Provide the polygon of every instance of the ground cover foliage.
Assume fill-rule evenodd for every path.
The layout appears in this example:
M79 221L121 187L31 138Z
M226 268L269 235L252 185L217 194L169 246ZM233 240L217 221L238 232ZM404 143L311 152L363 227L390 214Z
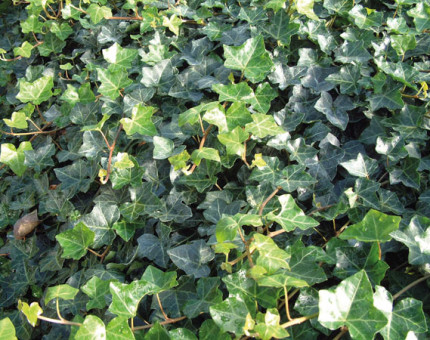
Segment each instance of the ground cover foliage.
M188 1L118 0L18 0L2 2L0 18L0 97L1 112L0 189L0 339L185 339L276 338L307 339L344 338L424 339L428 336L430 239L429 141L430 117L427 93L430 74L430 1L262 0Z

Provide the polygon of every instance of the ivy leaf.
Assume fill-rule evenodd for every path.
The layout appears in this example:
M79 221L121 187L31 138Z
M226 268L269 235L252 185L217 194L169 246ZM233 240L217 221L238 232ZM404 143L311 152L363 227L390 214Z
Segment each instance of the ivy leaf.
M4 339L17 340L15 327L14 326L9 317L6 317L0 320L0 338Z
M195 278L206 277L209 275L210 269L206 264L214 258L214 254L210 247L209 248L203 240L199 240L189 244L183 245L173 248L169 249L167 252L170 258L173 262L179 268L183 270L189 275L193 275Z
M230 297L219 303L214 305L210 306L210 313L213 320L220 329L225 332L232 332L239 336L244 333L243 329L248 311L246 304L241 299L234 297Z
M91 20L94 24L98 24L103 18L112 17L112 12L110 8L105 6L101 6L97 4L92 3L87 9L86 11L90 16Z
M323 113L332 124L342 130L346 129L349 119L347 111L354 109L355 105L351 101L348 96L339 95L333 103L330 93L323 91L320 98L315 105L315 109Z
M110 282L109 288L112 295L112 302L109 307L108 310L113 313L120 317L131 318L136 316L138 305L141 299L148 293L148 289L145 283L140 281L134 281L129 284L125 284L117 282Z
M133 340L136 338L135 337L128 323L128 319L123 317L116 317L109 322L106 328L106 340Z
M25 58L29 58L31 56L31 52L33 48L33 45L32 45L26 41L24 41L20 47L15 47L13 50L15 56L21 56Z
M202 324L199 330L199 339L202 340L209 340L215 338L221 340L229 340L231 339L230 335L222 331L212 319L206 319Z
M249 123L253 121L250 113L245 104L246 103L240 102L234 102L228 109L226 113L226 118L228 130L231 131L237 127L243 127L248 123Z
M257 36L249 39L242 45L237 47L224 45L225 67L242 71L244 74L250 81L255 83L263 80L270 71L274 65L268 53L265 49L263 37L261 36Z
M359 177L363 177L368 179L378 170L378 165L377 161L365 155L364 156L359 152L356 159L352 159L346 162L339 163L344 167L351 175Z
M336 56L335 60L342 63L347 64L353 63L354 64L362 64L373 58L372 56L367 50L364 46L364 42L362 40L352 41L345 41L341 47L335 52Z
M168 272L164 272L150 265L146 269L141 278L140 282L143 282L148 291L152 294L157 294L170 289L178 285L176 280L177 276L177 273L173 271Z
M301 24L295 23L290 23L290 17L286 11L277 11L271 20L269 25L262 25L262 29L270 35L270 36L283 44L288 46L290 44L292 36L298 33Z
M56 35L60 40L64 41L74 32L73 30L68 23L64 22L60 24L59 23L54 21L51 25L50 27L50 31Z
M353 7L353 3L349 3L348 1L342 0L324 0L324 2L323 6L330 11L332 11L341 16L348 15L348 13Z
M226 85L220 84L214 84L212 87L213 91L219 94L219 102L225 101L236 102L248 102L252 98L254 94L251 88L246 82L240 82L237 84L230 84Z
M36 15L32 14L28 16L26 20L21 22L20 24L22 31L24 34L33 32L36 33L41 33L43 28L43 23L38 20L38 15Z
M209 277L207 278L200 278L197 283L197 298L189 300L184 307L184 314L189 318L193 318L200 314L201 312L205 313L209 313L209 306L222 302L222 294L219 289L220 281L218 277Z
M391 240L390 233L398 229L401 219L400 217L387 215L371 208L362 221L348 227L339 237L342 239L355 239L359 241L370 242L387 242Z
M69 190L74 193L79 191L83 192L87 192L92 181L91 177L95 176L95 168L93 168L92 164L83 160L78 160L72 164L61 168L55 168L54 171L58 179L62 184L62 190Z
M333 330L343 326L347 326L352 338L365 340L372 339L377 331L381 329L387 324L387 320L383 313L374 307L373 302L373 291L369 279L364 271L361 271L342 281L335 289L319 291L319 315L318 320L323 326Z
M385 315L388 320L387 326L380 330L380 334L386 339L406 339L409 332L419 333L423 333L427 331L425 317L423 311L423 303L413 298L406 298L400 301L393 307L393 299L390 293L383 286L377 286L374 297L375 303L375 307L379 309Z
M268 112L270 108L270 104L272 100L276 98L278 94L277 91L272 88L269 83L262 83L264 84L259 84L256 90L255 95L250 98L248 102L251 104L254 109L264 114Z
M390 183L393 184L402 183L406 186L418 190L420 189L420 175L418 171L419 163L420 165L420 160L415 158L408 157L401 161L401 168L396 167L390 171Z
M87 248L94 242L95 233L88 228L84 223L80 222L74 228L61 233L56 236L56 240L59 242L63 249L62 258L70 258L78 260L82 257L87 253Z
M243 143L249 138L249 134L244 131L241 127L238 126L231 131L232 132L222 133L218 134L217 138L222 144L226 146L227 154L232 155L236 155L241 156L244 152L245 149Z
M103 309L107 304L106 297L109 293L109 287L111 280L101 280L98 276L94 276L84 285L82 285L80 289L87 295L91 298L86 305L87 310L90 310L94 308Z
M121 70L124 72L123 68L124 69L130 68L134 59L138 56L138 49L122 48L118 43L114 43L111 47L102 50L103 56L106 61L110 63L109 68L110 71L114 71Z
M171 338L168 333L166 329L157 322L150 328L150 329L147 334L146 334L144 339L147 340L170 340Z
M317 182L317 180L305 171L305 166L301 165L290 165L281 170L281 178L274 183L276 186L280 186L287 192L292 192L300 188L304 188L308 187Z
M0 162L1 162L9 166L16 175L21 177L25 172L27 167L25 164L25 151L33 150L30 142L21 142L17 150L13 144L7 143L1 144L0 155Z
M276 215L273 211L266 215L266 217L269 221L273 221L279 223L281 227L287 231L291 231L298 227L303 230L305 230L317 226L319 223L311 217L306 216L302 210L298 207L291 195L287 194L276 197L281 205L281 209Z
M154 145L153 158L156 159L165 159L171 156L173 152L174 148L174 142L171 140L167 138L158 136L154 136L153 141Z
M101 94L108 97L113 100L120 96L120 91L130 85L133 81L127 77L129 74L122 69L118 69L114 71L107 69L105 70L97 67L98 78L102 85L97 89Z
M39 105L53 96L52 89L54 85L52 76L44 76L32 82L27 82L23 80L20 80L19 85L20 90L16 97L16 98L25 103L30 102L35 105Z
M218 105L218 106L206 111L202 118L205 121L209 123L217 126L220 132L223 132L228 131L226 118L225 114L224 109L221 105Z
M216 226L216 237L218 242L221 243L225 241L232 241L236 236L239 228L243 226L248 225L256 227L262 225L261 219L259 215L249 214L243 214L239 213L233 216L225 216L219 220Z
M218 150L212 148L202 147L204 148L194 150L191 156L192 161L198 166L199 166L202 159L206 159L215 161L219 162L221 161Z
M38 318L38 316L42 314L43 312L42 308L39 306L38 302L33 302L29 305L25 302L20 301L22 300L18 300L18 308L26 317L29 323L34 327L36 326Z
M426 237L428 225L430 225L430 221L427 217L414 215L409 224L403 231L399 230L394 231L389 235L396 240L406 245L409 249L408 261L412 265L419 265L427 263L430 261L430 254L423 252L420 241L425 239Z
M47 304L52 300L54 299L73 300L78 292L79 292L79 290L67 284L61 284L63 285L58 285L53 287L49 287L47 290L44 301L46 305Z
M35 150L24 150L25 158L24 165L29 167L33 169L39 174L44 168L50 167L55 165L51 157L54 156L56 151L55 146L50 140L45 144L40 146Z
M66 45L66 42L59 39L56 35L49 32L44 36L44 43L38 46L37 47L41 56L48 57L51 53L56 54L57 54L61 53L63 49Z
M389 87L385 87L380 93L376 93L368 98L371 110L375 111L381 108L393 109L398 109L403 108L404 104L400 90L397 86L393 86Z
M74 339L79 340L95 340L97 339L102 340L106 340L106 330L105 325L101 319L96 316L92 315L87 315L84 321L82 326L80 326L77 332L74 337Z
M419 33L426 29L430 29L430 14L429 16L430 7L428 4L424 3L416 3L414 7L407 12L408 15L413 18L416 29Z
M314 20L319 21L319 19L317 15L315 13L313 9L314 5L314 0L298 0L296 5L298 13L305 15L310 19Z
M269 275L274 273L280 268L290 269L288 261L290 257L287 252L279 248L276 244L271 238L264 235L258 234L254 234L254 240L251 245L251 249L255 249L259 251L259 256L257 259L257 264L265 268Z
M11 119L4 118L3 120L8 127L15 128L24 129L28 128L27 117L26 113L22 111L17 111L19 112L13 112L11 118Z
M340 84L340 92L343 94L351 94L353 93L358 95L360 91L360 87L358 82L361 76L359 67L354 65L345 65L347 66L342 66L338 73L334 73L329 75L326 80L335 84Z
M251 115L253 122L245 125L245 131L250 133L254 135L259 138L263 138L267 136L274 136L281 133L285 132L281 127L277 125L272 115L268 115L256 113Z
M258 313L257 318L258 324L253 329L258 332L259 336L264 340L269 340L275 338L284 338L289 337L289 333L280 325L280 318L278 310L275 308L267 309L265 314L261 313ZM264 314L264 320L262 319Z
M131 118L122 118L120 121L123 125L124 130L126 131L127 135L132 135L136 133L143 135L153 136L157 134L156 128L151 119L153 115L157 110L157 108L149 106L145 106L138 104L133 108Z

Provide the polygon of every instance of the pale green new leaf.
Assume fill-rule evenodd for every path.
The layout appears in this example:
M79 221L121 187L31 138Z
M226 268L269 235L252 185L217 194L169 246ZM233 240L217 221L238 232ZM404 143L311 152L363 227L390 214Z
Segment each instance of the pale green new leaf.
M51 300L59 298L65 300L70 300L74 299L79 290L67 284L61 284L63 285L58 285L53 287L49 287L47 290L44 301L46 305L47 304L51 301Z
M84 321L82 326L80 326L74 338L76 340L106 340L106 330L105 325L101 319L96 316L92 315L87 315Z
M16 97L16 98L25 103L30 102L36 105L38 105L52 97L53 94L52 89L54 85L52 76L44 76L32 82L29 82L22 80L19 82L19 86L20 90Z
M24 174L27 167L25 164L25 151L33 150L30 142L21 142L17 150L13 144L7 143L1 144L0 155L0 162L1 162L9 166L16 175L21 177Z
M93 3L88 7L86 11L90 16L91 20L94 24L98 24L103 18L112 17L112 12L110 8L105 6L101 6Z
M157 110L157 108L149 106L143 106L142 104L138 104L133 108L131 118L122 118L120 121L124 129L128 135L132 135L138 133L142 135L153 136L157 134L157 130L154 124L151 119L153 115Z
M279 125L277 125L272 115L268 115L256 113L251 115L253 122L245 125L245 131L259 138L263 138L267 136L274 136L278 134L281 134L285 132Z
M137 308L140 301L148 292L148 288L146 287L145 282L138 281L134 281L129 284L125 284L117 282L111 282L109 287L112 295L112 302L109 307L109 311L117 315L122 317L131 318L136 316Z
M67 230L57 235L56 236L56 240L59 242L63 249L62 258L70 258L78 260L82 257L87 253L87 248L94 242L95 233L91 230L84 224L84 223L80 222L72 229Z
M15 328L9 317L6 317L0 320L0 339L9 340L17 340Z
M134 82L126 76L129 74L122 69L111 71L108 69L105 70L97 67L98 78L102 85L97 89L100 93L114 100L115 99L120 96L120 91L124 88L132 84Z
M125 73L124 69L130 68L134 59L137 57L138 53L137 49L126 48L122 48L118 43L114 43L111 47L102 50L103 56L106 61L110 63L109 69L112 71L120 70L122 69Z
M231 132L225 133L220 133L217 137L220 142L226 146L227 154L233 155L235 154L241 156L244 152L245 148L243 143L249 138L249 134L245 132L242 128L238 126L238 127L234 128Z

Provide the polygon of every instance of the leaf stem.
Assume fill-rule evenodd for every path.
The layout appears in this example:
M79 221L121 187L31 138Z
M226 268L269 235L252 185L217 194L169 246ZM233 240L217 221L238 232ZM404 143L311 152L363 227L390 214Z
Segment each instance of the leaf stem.
M262 216L263 212L264 209L267 204L282 188L281 186L278 186L263 202L260 207L259 212L259 216Z
M158 293L154 294L156 295L156 298L160 308L161 312L162 313L164 318L166 319L164 320L169 320L169 318L166 314L163 308L160 298Z
M66 320L65 319L61 320L51 318L40 315L38 315L37 318L41 320L50 322L52 323L61 324L75 326L82 326L83 324Z
M203 147L207 138L209 133L211 130L213 126L213 124L210 124L206 130L203 130L203 125L201 125L201 126L203 133L202 139L200 141L199 148L197 149L201 150ZM195 163L193 165L188 172L190 174L192 174L197 166Z
M103 184L105 184L108 182L110 175L111 171L111 167L113 152L117 142L120 132L122 129L122 124L120 124L113 142L110 146L105 136L105 141L108 146L109 150L109 154L107 166L107 173L105 178L101 180L102 185Z
M160 325L164 325L178 322L183 320L187 318L186 316L176 318L168 319L159 323ZM154 325L152 324L147 324L149 325L142 326L132 327L132 331L142 330L151 328Z
M45 130L31 132L21 133L8 132L3 130L0 130L0 133L8 135L17 136L35 135L40 134L48 134L63 130L65 128L60 128L58 129L45 131Z
M318 317L319 313L317 313L307 316L305 316L293 319L281 325L281 327L286 328L299 324L300 324L308 320Z
M289 303L288 298L289 300L287 286L282 287L284 288L285 300L285 307L286 315L288 320L291 321L292 319L290 315L289 307Z
M341 328L341 332L337 334L335 338L332 339L334 340L338 340L345 335L348 331L348 327L345 326Z
M426 274L426 275L415 281L411 283L402 289L394 295L393 296L393 300L395 300L401 295L407 291L423 281L424 281L430 278L430 274Z

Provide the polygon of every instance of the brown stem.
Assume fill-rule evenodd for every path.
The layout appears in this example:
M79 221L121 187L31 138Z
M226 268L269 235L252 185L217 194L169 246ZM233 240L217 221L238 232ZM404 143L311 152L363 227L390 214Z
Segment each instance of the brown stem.
M266 199L262 204L260 207L259 211L259 215L262 216L264 208L267 204L282 188L281 186L278 186Z
M317 317L318 316L318 313L313 314L308 316L305 316L293 319L281 325L281 327L286 328L299 324L300 324L306 321Z
M17 136L33 135L44 134L48 134L63 130L65 128L59 128L59 129L44 131L44 130L32 132L23 133L5 132L7 131L0 130L0 133L8 135Z
M249 169L250 167L249 163L248 163L246 158L247 148L247 143L251 138L251 134L246 141L244 143L244 151L242 155L242 159L245 164Z
M204 131L204 133L201 140L200 139L199 150L201 150L202 149L209 134L213 126L213 124L210 124L207 129L202 131ZM189 171L189 174L193 173L193 172L197 166L195 162ZM203 125L202 128L203 130Z
M119 134L122 129L122 124L120 124L113 142L110 146L109 144L106 138L105 137L105 142L107 143L109 150L109 154L107 168L107 172L106 177L102 180L101 181L102 184L106 184L108 182L110 175L111 171L111 167L113 152L117 142L119 135Z
M174 318L159 322L160 325L164 325L178 322L183 320L187 318L186 316L181 316L183 317ZM152 324L148 324L148 325L133 327L132 328L133 333L135 331L147 329L151 328L154 325Z
M345 326L341 328L341 332L337 334L335 338L332 339L334 340L338 340L345 335L348 331L348 327Z
M378 255L380 261L382 258L382 253L381 246L379 241L377 241L378 251Z
M283 229L281 229L276 231L275 231L268 234L267 236L271 238L272 238L281 234L287 231Z
M310 216L318 212L326 210L334 206L334 204L330 204L332 205L323 206L325 207L320 207L308 213L308 216Z
M393 300L396 300L397 298L408 290L412 288L423 281L424 281L430 278L430 274L426 274L426 275L415 281L411 283L402 289L394 295L393 296Z
M107 17L104 19L111 20L143 20L143 18L139 16L134 16L136 17Z
M285 300L285 305L286 315L288 320L291 321L292 319L290 315L289 307L289 303L288 299L289 299L288 295L288 291L286 286L282 287L284 288Z
M160 298L158 293L154 294L156 295L156 298L160 308L161 312L162 313L164 318L166 319L164 320L168 320L169 318L166 314L163 308Z
M251 267L254 267L254 265L249 248L249 244L245 239L241 229L241 227L239 227L238 230L240 237L245 246L245 253L247 257Z

